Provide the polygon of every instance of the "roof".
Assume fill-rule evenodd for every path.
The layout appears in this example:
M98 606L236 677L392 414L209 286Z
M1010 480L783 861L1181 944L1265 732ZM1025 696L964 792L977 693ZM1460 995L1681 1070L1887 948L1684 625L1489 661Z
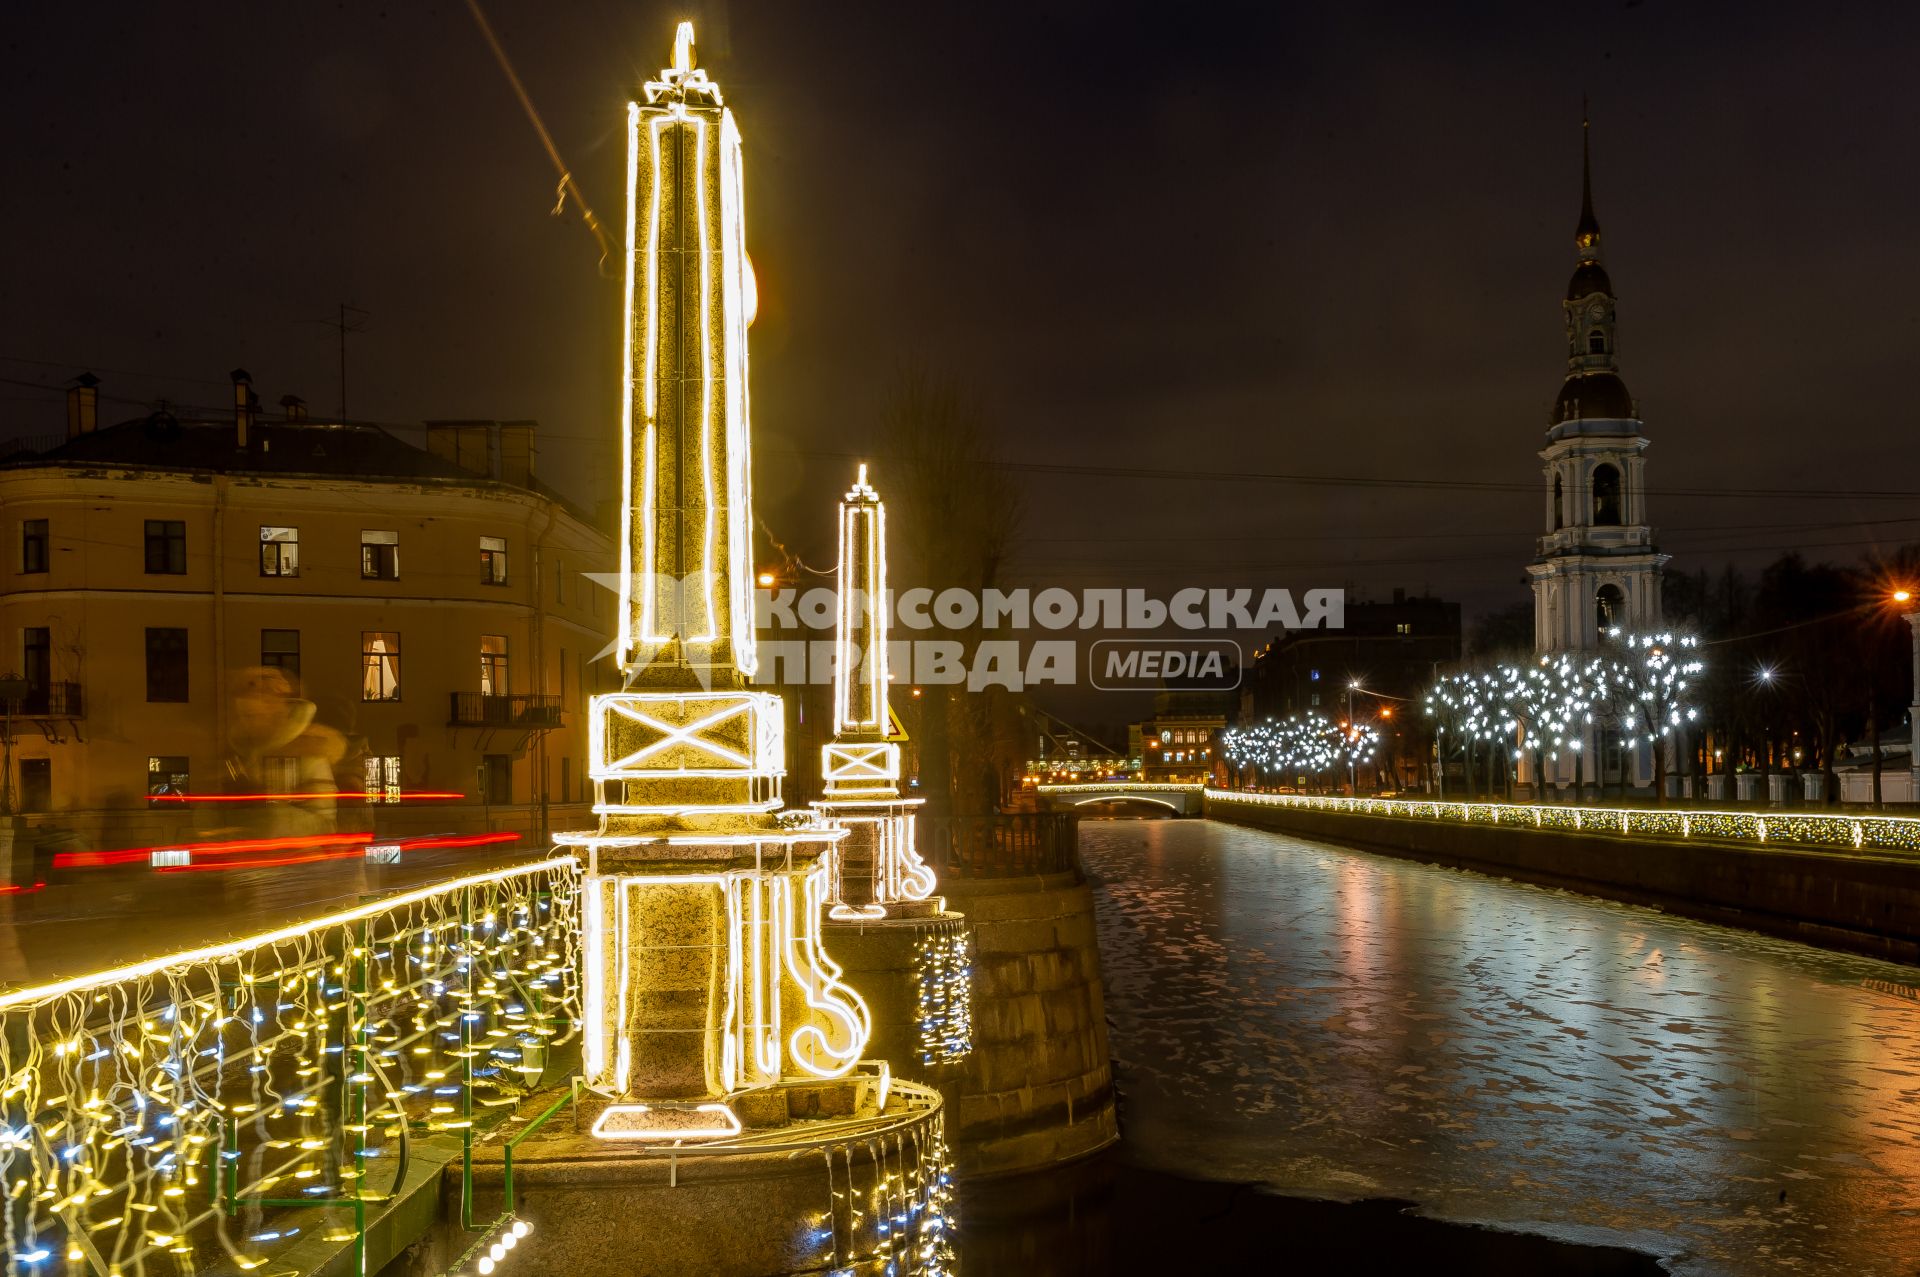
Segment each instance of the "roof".
M7 457L0 464L10 467L78 463L247 474L319 475L361 479L456 479L474 482L482 478L372 425L254 424L249 431L249 447L240 448L233 421L182 421L167 413L157 413L72 437L55 447L34 455Z
M610 536L604 512L597 514L530 475L524 482L497 479L473 471L405 441L379 426L356 424L256 422L249 429L250 447L239 449L234 420L180 420L163 411L79 435L44 450L22 448L0 457L0 472L50 466L110 466L186 472L342 479L369 482L447 482L528 493L560 506L581 523Z
M1610 371L1577 372L1567 378L1554 404L1551 424L1556 425L1570 420L1583 419L1634 420L1635 412L1632 398L1619 375Z
M1597 261L1587 260L1580 263L1571 277L1566 294L1566 301L1576 301L1596 293L1614 296L1610 279L1604 267Z

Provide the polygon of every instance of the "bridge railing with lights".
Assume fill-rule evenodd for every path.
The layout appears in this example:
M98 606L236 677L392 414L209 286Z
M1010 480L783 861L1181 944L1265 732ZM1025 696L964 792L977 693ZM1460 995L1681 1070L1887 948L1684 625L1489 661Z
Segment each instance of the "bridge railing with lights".
M354 1273L368 1272L368 1227L408 1183L409 1161L430 1147L465 1159L470 1189L473 1131L542 1083L552 1057L572 1039L578 1024L576 864L564 857L455 880L252 937L0 996L0 1172L8 1189L5 1223L9 1274L87 1273L128 1277L210 1271L311 1271L313 1256L352 1250Z
M1587 807L1252 793L1209 789L1205 796L1210 811L1217 806L1275 806L1447 822L1497 825L1657 839L1702 839L1727 842L1902 853L1920 852L1920 819L1864 815L1691 809Z

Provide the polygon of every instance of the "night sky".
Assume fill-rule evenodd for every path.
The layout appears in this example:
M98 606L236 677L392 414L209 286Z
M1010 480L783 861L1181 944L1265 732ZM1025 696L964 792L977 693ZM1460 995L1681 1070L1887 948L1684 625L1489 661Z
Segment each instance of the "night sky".
M1904 5L1036 5L613 4L487 0L488 13L595 210L618 231L624 100L666 58L677 18L700 23L700 61L721 83L746 135L749 236L763 302L752 340L757 513L817 565L831 562L831 501L874 429L897 370L915 364L979 397L1012 461L1213 473L1188 479L1032 472L1015 581L1172 588L1191 583L1433 589L1478 610L1516 600L1542 512L1536 452L1565 366L1560 298L1573 263L1582 93L1592 98L1596 203L1622 318L1622 369L1647 422L1658 540L1688 570L1796 547L1833 559L1920 535L1914 499L1785 499L1771 489L1917 489L1913 372L1920 347L1915 9ZM4 436L59 433L58 385L84 367L102 376L111 421L154 399L225 404L228 368L246 365L267 405L299 392L324 416L337 408L334 336L321 322L344 300L370 313L350 348L350 416L395 424L448 417L538 418L545 476L590 501L617 431L619 292L573 210L553 218L555 173L463 4L37 4L9 14L0 105L10 123L0 206ZM1233 480L1252 473L1489 484L1441 489Z

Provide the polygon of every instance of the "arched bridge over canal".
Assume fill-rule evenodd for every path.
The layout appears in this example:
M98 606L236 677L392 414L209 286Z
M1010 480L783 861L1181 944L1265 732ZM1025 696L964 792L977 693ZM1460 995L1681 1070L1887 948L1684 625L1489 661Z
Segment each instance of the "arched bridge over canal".
M1202 814L1204 786L1197 784L1112 781L1062 784L1042 784L1036 787L1042 804L1049 810L1092 812L1096 807L1114 805L1136 808L1140 814L1158 813L1179 816L1194 816Z

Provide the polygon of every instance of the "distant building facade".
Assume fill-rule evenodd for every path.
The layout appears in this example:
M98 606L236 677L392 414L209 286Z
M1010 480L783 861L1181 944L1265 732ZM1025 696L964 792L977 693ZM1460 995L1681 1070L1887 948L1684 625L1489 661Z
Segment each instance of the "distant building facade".
M1129 728L1129 747L1138 749L1140 780L1150 783L1211 783L1215 777L1215 765L1220 755L1219 734L1226 726L1235 695L1232 691L1198 689L1157 693L1154 717Z
M1430 743L1417 707L1439 669L1457 662L1462 654L1461 607L1456 602L1395 590L1390 601L1347 601L1342 630L1285 632L1254 654L1240 698L1238 720L1245 725L1314 713L1339 724L1355 721L1378 731L1382 743L1370 767L1358 773L1366 788L1411 789L1430 781Z
M68 437L54 448L0 459L0 639L13 649L0 660L28 684L14 718L14 796L33 822L68 830L83 844L136 845L234 825L243 807L273 830L378 829L383 833L517 829L531 834L588 820L584 697L615 676L602 654L614 625L616 595L589 576L615 570L610 538L533 478L533 423L429 423L425 450L374 427L313 423L291 397L271 420L260 412L247 374L236 371L232 415L191 420L163 410L110 428L98 426L98 382L81 377L69 392ZM288 797L196 804L191 795L292 795ZM410 793L459 795L413 804Z
M1347 601L1343 628L1337 631L1288 631L1254 654L1240 698L1239 720L1247 724L1312 712L1343 720L1347 710L1350 685L1357 682L1364 691L1355 702L1357 716L1364 722L1374 717L1375 706L1418 700L1432 684L1437 668L1460 660L1462 641L1460 604L1433 597L1409 595L1397 588L1389 602Z

